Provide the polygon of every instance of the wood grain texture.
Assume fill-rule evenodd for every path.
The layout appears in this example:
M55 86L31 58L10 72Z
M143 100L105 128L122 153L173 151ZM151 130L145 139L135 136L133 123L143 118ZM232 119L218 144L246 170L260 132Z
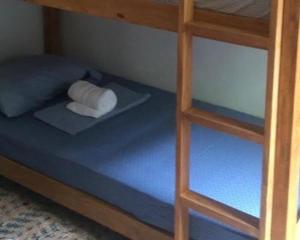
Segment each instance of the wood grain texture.
M298 0L274 0L272 10L271 33L271 47L269 53L268 86L266 120L266 137L265 156L263 190L261 221L261 231L260 240L296 240L296 230L298 194L300 163L299 149L300 135L299 131L300 117L300 113L299 58L299 13L300 5Z
M158 3L152 0L107 0L103 1L95 0L25 0L25 1L69 11L79 12L101 17L110 18L141 25L167 30L177 32L178 28L178 7L173 5ZM210 37L217 40L222 40L240 44L246 43L251 46L262 48L266 48L269 32L268 21L263 19L253 18L248 17L236 16L205 10L196 9L194 13L194 20L210 26L221 26L222 31L211 33L215 29L213 28L208 32L198 31L200 32L195 31L196 35L206 37ZM238 35L234 37L233 32Z
M43 15L44 35L44 52L48 54L61 55L62 53L62 44L61 31L61 27L60 10L48 7L43 7Z
M233 208L211 199L196 193L192 191L188 191L181 194L181 197L184 205L189 208L193 209L223 224L225 224L239 230L244 233L248 234L250 236L254 237L258 237L259 233L259 219L248 214L242 212Z
M81 191L75 189L57 181L47 177L15 162L4 157L0 156L0 175L1 175L26 187L62 205L119 233L132 240L172 240L173 238L169 234L141 222L121 210L110 205L101 200Z
M189 119L191 122L221 131L236 135L249 140L259 143L264 143L264 129L258 126L246 123L233 119L227 117L221 116L217 114L194 108L190 108L183 113L185 117Z
M270 239L275 240L296 240L296 226L298 211L298 199L299 183L300 161L300 93L300 38L299 34L300 0L282 0L283 4L281 50L279 69L278 99L277 122L275 162L274 192L273 199L272 216L271 235Z
M261 200L260 223L260 233L259 240L271 240L272 208L273 200L275 165L276 143L276 138L278 106L279 80L280 59L281 53L282 26L283 6L283 1L273 0L271 10L270 33L270 42L268 54L267 79L267 88L265 104L265 136L264 153L262 185L261 190Z
M176 159L176 195L175 218L175 240L189 240L189 209L182 203L181 194L189 189L190 156L191 127L191 123L183 116L182 112L190 108L192 103L192 41L193 35L185 28L185 24L193 19L194 15L193 6L193 0L181 0L179 7L178 39L178 46L177 89L177 145L176 152L177 150Z
M227 21L225 24L217 24L207 23L207 21L192 21L187 24L187 27L194 35L225 42L258 48L264 49L268 49L269 45L269 40L268 36L266 32L258 33L260 32L252 32L247 29L245 29L243 25L236 27L232 27L227 25Z

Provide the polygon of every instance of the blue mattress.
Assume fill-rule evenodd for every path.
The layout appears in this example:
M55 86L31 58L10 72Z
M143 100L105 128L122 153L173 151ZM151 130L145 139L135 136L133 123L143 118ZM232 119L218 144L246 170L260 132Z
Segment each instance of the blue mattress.
M10 119L0 116L0 153L40 172L98 197L128 212L140 220L171 232L173 228L173 212L175 171L175 95L167 92L110 76L106 76L107 82L112 80L138 91L151 93L152 97L149 101L119 116L104 122L76 136L71 136L36 119L30 113L14 119ZM262 147L257 144L232 136L202 127L194 126L192 131L191 176L191 189L255 216L259 216L259 207L262 161ZM191 235L194 240L249 240L250 238L215 223L194 213L191 218ZM261 121L246 115L202 103L195 104L210 110L261 124Z

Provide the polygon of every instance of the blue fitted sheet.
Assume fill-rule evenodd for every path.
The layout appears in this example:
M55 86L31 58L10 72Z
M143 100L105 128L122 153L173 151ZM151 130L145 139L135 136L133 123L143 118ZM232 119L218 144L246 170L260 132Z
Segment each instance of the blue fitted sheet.
M145 222L169 231L173 230L173 211L175 171L175 95L167 92L109 76L105 79L113 79L119 83L138 91L150 93L152 97L145 103L119 116L103 122L77 136L72 136L54 128L34 118L31 113L11 120L0 115L0 153L53 178L92 194L126 211ZM257 144L232 136L202 127L194 126L192 131L191 176L191 183L192 189L255 216L259 216L259 206L262 160L262 147ZM191 220L191 235L194 240L249 240L249 238L197 215L192 215ZM200 103L195 103L202 107L253 122L262 122L249 116L209 105Z

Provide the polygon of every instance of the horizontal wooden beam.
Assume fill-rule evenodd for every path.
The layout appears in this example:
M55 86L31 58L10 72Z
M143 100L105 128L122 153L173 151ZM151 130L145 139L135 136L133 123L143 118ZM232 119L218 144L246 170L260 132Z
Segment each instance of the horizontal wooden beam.
M168 240L174 239L169 234L141 222L124 212L101 200L81 191L75 189L57 181L47 177L4 157L0 156L0 175L1 175L26 187L80 214L125 236L130 239L137 240L151 240L155 239Z
M242 137L243 138L262 144L264 141L264 129L261 127L226 117L213 113L202 110L192 108L182 113L186 118L187 118L194 123L225 132Z
M167 30L177 32L178 30L178 7L170 4L162 4L152 0L107 0L103 1L99 0L23 0L32 3L64 10L78 12L105 18L110 18L141 25ZM269 21L256 18L254 18L230 15L207 10L195 9L194 21L199 21L206 24L219 25L226 29L230 30L228 34L235 32L239 32L242 28L244 33L248 33L248 37L251 37L251 44L247 44L255 47L266 48L267 43L265 43L266 39L269 35ZM223 37L216 40L228 40L228 37ZM230 42L239 43L237 36L234 41ZM259 42L256 44L252 43L255 39ZM216 38L214 33L214 37L210 35L206 35L206 37L211 37ZM245 44L245 38L241 44ZM198 35L203 35L203 33L199 33Z
M259 233L259 219L250 215L211 199L196 193L191 191L181 194L181 198L185 206L205 215L206 216L218 221L223 224L233 227L250 236L257 238Z
M192 32L194 35L216 40L221 41L252 47L264 49L268 49L269 44L269 40L268 35L264 32L260 33L256 32L252 32L247 29L243 28L243 26L235 27L227 26L226 23L217 25L217 24L208 23L205 21L193 21L186 24L186 29Z

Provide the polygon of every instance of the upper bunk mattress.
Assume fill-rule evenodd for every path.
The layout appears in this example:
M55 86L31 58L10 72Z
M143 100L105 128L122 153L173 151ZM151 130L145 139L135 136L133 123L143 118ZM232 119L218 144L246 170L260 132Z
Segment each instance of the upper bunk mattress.
M107 77L137 91L150 93L153 97L145 103L123 114L101 123L90 129L76 136L69 135L38 120L30 113L14 119L8 119L0 115L0 154L12 159L46 175L100 198L124 210L144 222L169 231L173 231L175 180L175 108L176 98L174 94L113 77ZM193 126L192 134L191 159L191 189L255 216L259 216L262 161L262 146L224 133L198 126ZM252 239L215 223L199 215L193 214L191 218L191 237L196 240L248 240ZM258 123L259 121L249 116L235 112L205 104L196 103L204 108L245 120Z
M267 17L269 15L270 11L271 0L194 0L195 4L196 7L199 8L208 9L225 13L237 15L261 18ZM178 4L178 0L155 0L162 3L174 4Z

